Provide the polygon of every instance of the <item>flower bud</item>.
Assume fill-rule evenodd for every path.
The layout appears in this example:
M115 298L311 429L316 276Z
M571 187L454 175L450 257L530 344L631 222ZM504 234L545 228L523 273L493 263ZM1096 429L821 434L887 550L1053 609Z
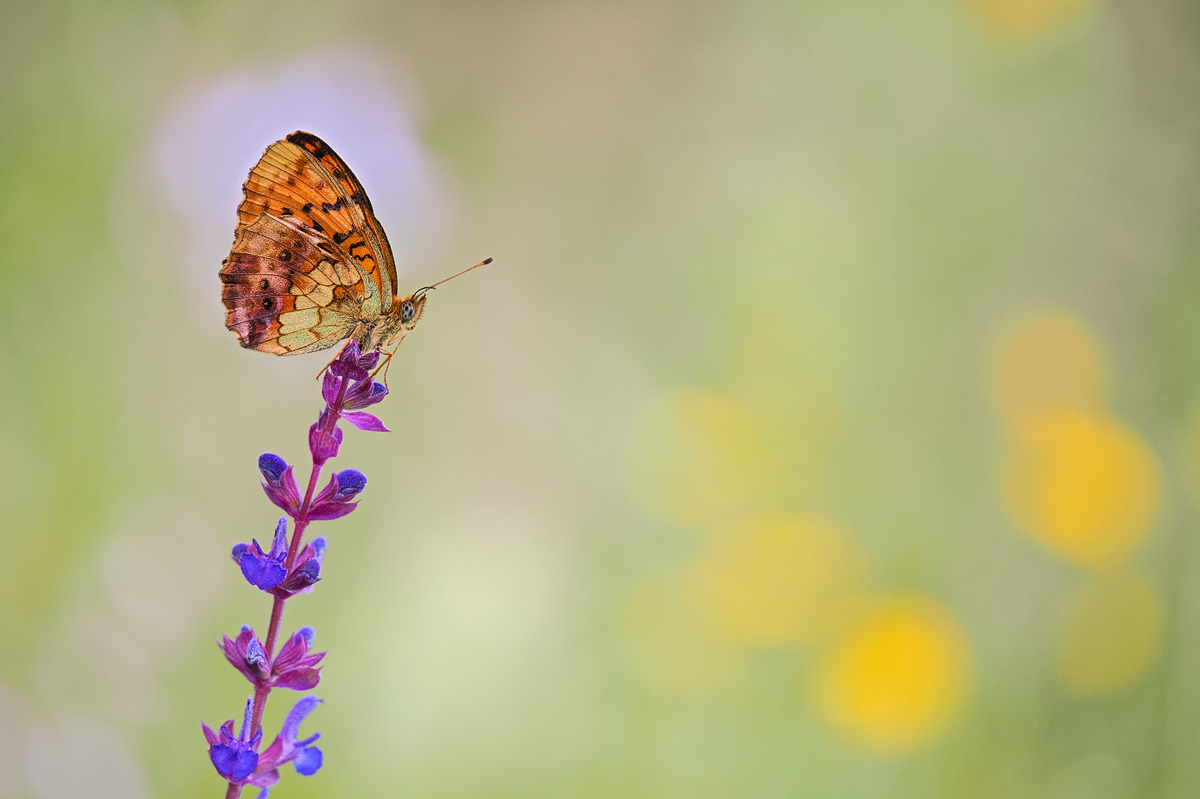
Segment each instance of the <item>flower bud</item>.
M280 479L288 465L281 457L272 453L263 453L258 460L258 467L264 478L273 485L279 485Z

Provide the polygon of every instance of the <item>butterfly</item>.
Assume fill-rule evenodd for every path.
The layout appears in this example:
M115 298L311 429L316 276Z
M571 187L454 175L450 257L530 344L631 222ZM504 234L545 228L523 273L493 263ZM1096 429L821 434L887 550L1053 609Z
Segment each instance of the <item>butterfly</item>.
M396 267L388 239L360 182L342 159L319 137L299 130L268 147L245 181L232 250L219 269L227 325L243 347L279 355L293 355L323 350L351 337L363 354L398 345L416 325L425 307L426 293L451 277L402 297L398 293ZM458 275L491 262L491 257Z

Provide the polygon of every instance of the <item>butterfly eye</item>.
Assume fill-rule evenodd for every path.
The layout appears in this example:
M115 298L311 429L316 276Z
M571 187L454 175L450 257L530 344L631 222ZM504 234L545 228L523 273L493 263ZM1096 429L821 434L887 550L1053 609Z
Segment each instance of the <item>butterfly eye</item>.
M401 321L406 322L411 321L415 313L415 306L413 302L409 301L405 301L401 303L400 313Z

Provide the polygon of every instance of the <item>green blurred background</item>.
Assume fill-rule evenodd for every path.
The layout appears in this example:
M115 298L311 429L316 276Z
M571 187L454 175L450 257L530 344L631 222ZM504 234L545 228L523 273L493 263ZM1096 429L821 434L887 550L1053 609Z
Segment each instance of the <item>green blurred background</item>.
M327 765L311 779L286 769L276 797L1193 797L1200 782L1200 561L1196 538L1200 435L1200 9L1188 0L816 0L812 2L3 2L0 14L0 552L0 797L219 797L198 724L236 716L249 688L212 643L246 622L264 631L270 602L243 582L226 554L235 542L269 538L277 514L256 485L261 451L303 462L323 356L282 359L242 350L223 326L216 271L231 242L241 182L265 146L298 128L323 136L360 176L397 251L401 287L410 291L492 255L496 263L439 289L390 370L391 396L377 410L394 434L348 433L336 468L359 467L372 481L355 515L314 528L331 542L320 588L288 603L284 632L311 623L328 658L308 732L321 730ZM295 696L279 691L267 709L268 740Z

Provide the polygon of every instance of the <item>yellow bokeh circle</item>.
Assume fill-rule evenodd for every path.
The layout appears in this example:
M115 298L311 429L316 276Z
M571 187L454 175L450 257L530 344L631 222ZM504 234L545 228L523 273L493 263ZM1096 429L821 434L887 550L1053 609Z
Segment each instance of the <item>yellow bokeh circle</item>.
M879 754L904 754L933 739L947 728L973 680L973 668L968 642L955 616L937 600L922 596L906 596L875 602L832 648L820 659L812 683L814 703L826 719L850 741Z
M969 0L968 4L991 34L1007 38L1021 38L1046 32L1061 25L1090 4L1091 0Z
M1082 566L1101 570L1122 561L1142 542L1153 521L1158 504L1159 476L1150 450L1136 434L1106 415L1073 408L1063 408L1030 417L1010 430L1009 452L1004 471L1004 493L1006 505L1015 523L1023 532L1055 553Z
M1007 424L1020 424L1030 417L1054 408L1073 407L1098 412L1103 409L1104 371L1098 350L1090 335L1068 315L1055 313L1035 316L1021 324L1008 340L996 361L995 388L998 401Z
M1094 697L1115 693L1136 683L1157 659L1162 649L1163 621L1160 601L1154 587L1132 571L1122 570L1099 577L1082 588L1074 601L1061 643L1059 662L1059 676L1077 696Z

